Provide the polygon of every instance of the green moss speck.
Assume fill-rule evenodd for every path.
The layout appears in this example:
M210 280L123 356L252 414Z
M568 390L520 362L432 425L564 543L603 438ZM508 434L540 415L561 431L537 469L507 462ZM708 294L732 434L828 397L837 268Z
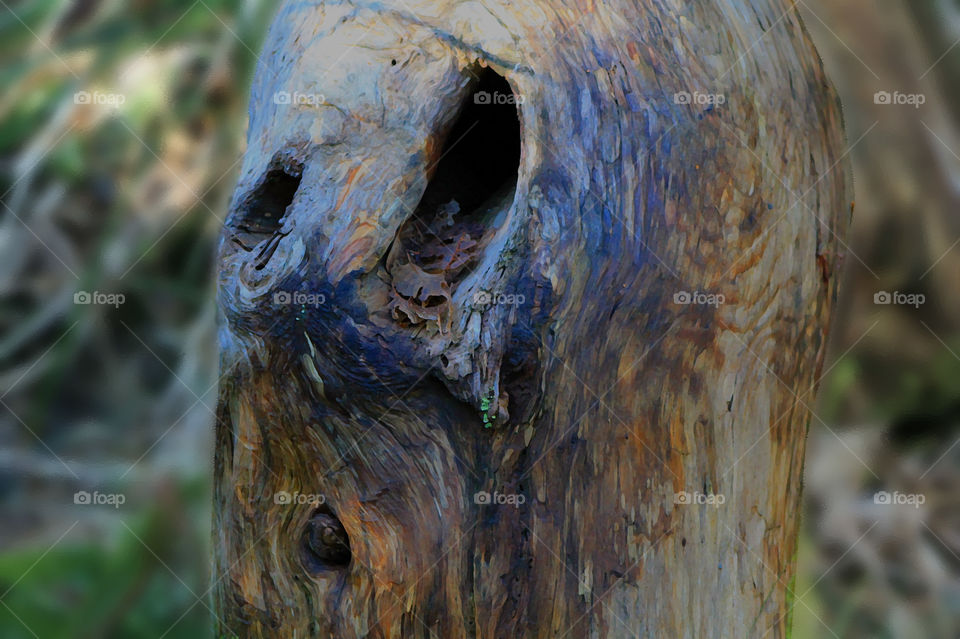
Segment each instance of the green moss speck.
M480 405L480 409L482 413L482 422L485 428L489 428L492 426L492 422L496 420L496 415L492 416L489 416L488 411L492 404L494 395L494 389L490 389L488 393L481 398Z

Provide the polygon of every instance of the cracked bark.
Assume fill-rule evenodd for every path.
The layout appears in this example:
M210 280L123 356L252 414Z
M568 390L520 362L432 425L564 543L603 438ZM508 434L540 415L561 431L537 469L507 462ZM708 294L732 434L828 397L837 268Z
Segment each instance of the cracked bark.
M781 0L689 3L455 2L284 4L270 32L253 90L248 150L218 253L222 365L215 473L215 593L221 634L245 637L711 637L786 636L804 443L836 280L840 240L848 221L839 107L797 14ZM724 495L720 505L675 504L679 492ZM478 492L514 496L514 504L477 503ZM684 292L709 300L724 304L683 304ZM723 94L723 104L705 104L704 94Z

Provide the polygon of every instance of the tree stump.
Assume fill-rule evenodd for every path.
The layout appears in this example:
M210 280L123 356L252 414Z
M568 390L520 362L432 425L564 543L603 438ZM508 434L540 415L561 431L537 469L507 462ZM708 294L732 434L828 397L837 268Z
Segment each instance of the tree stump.
M849 213L840 108L798 14L787 0L626 1L523 0L516 2L415 0L393 3L284 3L268 37L253 88L248 149L218 253L222 364L215 472L215 597L221 635L242 637L519 638L785 637L789 627L804 447Z

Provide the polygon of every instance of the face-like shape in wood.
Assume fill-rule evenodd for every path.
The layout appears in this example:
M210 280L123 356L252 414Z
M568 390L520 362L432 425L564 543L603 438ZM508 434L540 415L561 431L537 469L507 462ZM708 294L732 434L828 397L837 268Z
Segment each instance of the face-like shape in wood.
M286 4L271 31L254 84L247 155L219 250L222 374L217 460L216 577L221 630L256 637L514 637L683 636L693 606L738 605L743 619L717 622L717 636L740 636L756 617L780 633L786 597L778 585L791 566L805 410L784 414L814 382L833 283L826 272L845 210L842 175L831 173L841 146L838 112L797 15L779 2L519 3ZM695 512L674 502L678 491L727 491L724 511ZM731 567L747 538L758 559L694 584L704 565ZM736 462L758 440L749 465Z

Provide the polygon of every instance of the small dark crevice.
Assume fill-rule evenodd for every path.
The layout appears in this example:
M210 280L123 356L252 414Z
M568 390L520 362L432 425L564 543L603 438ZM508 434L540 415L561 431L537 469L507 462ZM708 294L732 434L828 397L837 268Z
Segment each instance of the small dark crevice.
M328 507L323 505L315 511L303 531L300 543L300 550L301 562L310 574L316 574L326 570L332 570L344 568L350 563L351 553L349 538L342 524Z
M234 232L232 239L245 250L252 251L255 246L265 239L272 240L258 255L258 261L265 262L273 252L281 234L282 219L298 191L302 177L302 165L287 166L275 158L257 187L245 197L239 206L233 222Z
M540 354L539 343L534 332L522 324L514 324L511 329L509 345L505 351L500 373L500 382L501 394L506 396L509 408L508 424L524 424L533 418L539 394L540 364Z

